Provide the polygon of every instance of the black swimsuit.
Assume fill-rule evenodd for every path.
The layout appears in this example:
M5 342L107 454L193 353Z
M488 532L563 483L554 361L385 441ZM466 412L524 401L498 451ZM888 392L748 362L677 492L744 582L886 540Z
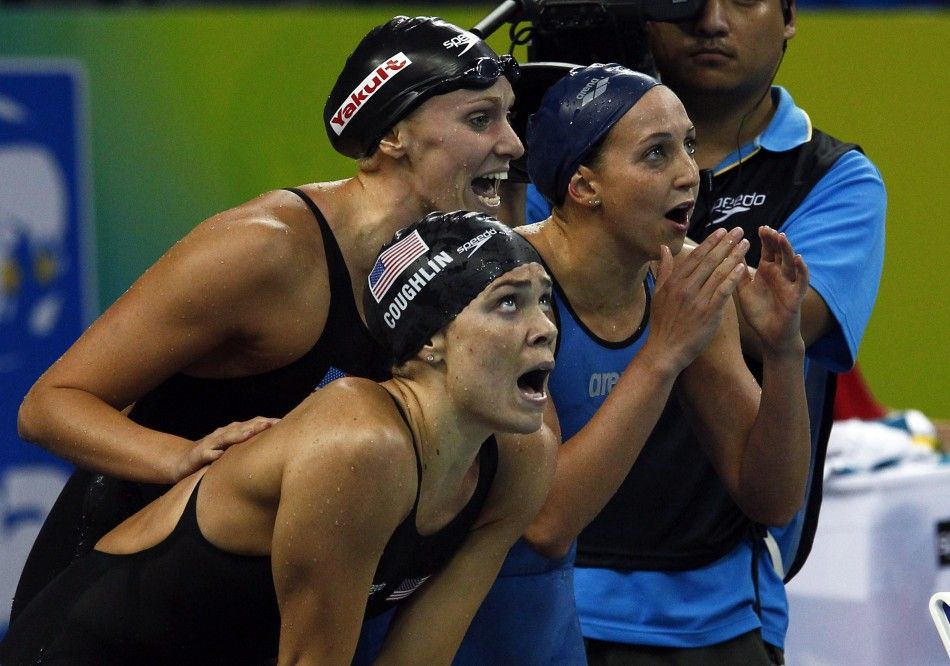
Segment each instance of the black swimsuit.
M361 320L353 295L352 283L342 253L324 216L311 199L300 190L290 189L308 205L319 226L324 245L331 297L327 320L320 338L304 356L286 366L258 375L230 378L203 378L177 373L139 399L129 417L140 425L195 441L226 424L259 416L282 417L315 389L340 376L349 375L379 380L389 378L390 356L375 341ZM77 469L70 478L46 520L24 567L16 592L11 613L12 620L36 594L77 556L89 551L104 534L166 490L167 486L135 483Z
M452 521L435 533L421 536L416 529L416 519L422 475L421 459L416 449L418 487L414 504L407 518L397 527L386 546L376 570L366 609L366 618L383 613L413 592L424 580L444 566L456 552L480 513L495 476L498 458L497 443L492 435L482 446L479 455L479 476L473 496ZM408 426L408 420L397 401L397 407Z
M279 616L269 556L247 556L227 552L209 543L200 532L195 513L200 480L190 497L183 514L172 533L157 546L129 555L115 555L93 550L73 563L22 612L0 645L0 663L9 666L29 664L251 664L268 663L276 655L279 635ZM415 522L423 469L416 449L418 476L416 497L412 510L393 533L382 554L368 597L366 618L381 613L405 599L454 555L481 511L497 470L497 446L493 436L482 445L479 455L479 477L472 498L450 523L430 536L419 535Z

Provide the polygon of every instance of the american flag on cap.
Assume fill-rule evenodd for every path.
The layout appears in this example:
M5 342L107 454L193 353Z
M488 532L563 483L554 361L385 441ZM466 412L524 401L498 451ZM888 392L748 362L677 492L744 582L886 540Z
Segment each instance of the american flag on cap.
M377 303L381 301L391 285L405 269L409 265L428 251L429 247L424 241L416 230L387 249L379 256L368 278L370 290Z

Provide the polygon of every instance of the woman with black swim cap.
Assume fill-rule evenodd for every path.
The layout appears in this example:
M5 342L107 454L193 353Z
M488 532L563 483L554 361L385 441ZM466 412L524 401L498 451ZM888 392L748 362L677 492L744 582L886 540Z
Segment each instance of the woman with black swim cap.
M163 490L221 455L224 449L271 425L322 384L344 374L383 379L389 374L389 358L368 333L362 315L362 294L378 248L396 232L432 210L498 211L497 184L523 149L508 121L517 66L473 34L436 17L397 17L367 33L348 60L325 105L326 130L334 147L357 160L356 175L343 180L272 191L202 222L133 284L34 385L18 413L21 436L78 465L41 532L23 574L14 603L14 615L79 552L89 551L102 535Z
M362 298L369 328L396 361L396 377L381 383L354 377L341 379L314 393L276 425L227 451L217 461L189 476L106 535L28 605L0 645L0 661L7 666L35 663L104 664L265 664L350 664L363 618L399 607L380 656L387 664L447 664L507 552L544 500L554 470L555 444L507 446L496 443L493 432L531 434L541 427L557 333L550 311L550 280L531 244L484 213L433 213L400 233L379 253Z

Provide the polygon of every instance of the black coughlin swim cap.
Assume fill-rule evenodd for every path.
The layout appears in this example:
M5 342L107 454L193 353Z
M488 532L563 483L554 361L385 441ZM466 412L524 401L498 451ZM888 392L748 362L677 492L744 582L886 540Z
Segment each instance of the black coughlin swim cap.
M368 287L364 295L364 309L368 327L376 339L391 350L397 364L402 364L420 350L434 334L449 323L495 279L522 264L541 261L535 249L521 236L491 216L474 212L432 212L415 224L401 230L382 249L368 278Z
M428 98L463 88L489 88L501 75L514 82L518 75L518 65L511 56L499 56L478 36L436 17L415 17L397 16L367 34L348 58L328 98L324 111L324 122L331 144L340 153L355 158L372 155L381 137L395 124Z
M526 135L527 168L530 179L545 198L554 205L562 204L571 178L591 150L647 91L660 84L656 79L617 64L596 64L573 69L546 92L537 111L528 119Z

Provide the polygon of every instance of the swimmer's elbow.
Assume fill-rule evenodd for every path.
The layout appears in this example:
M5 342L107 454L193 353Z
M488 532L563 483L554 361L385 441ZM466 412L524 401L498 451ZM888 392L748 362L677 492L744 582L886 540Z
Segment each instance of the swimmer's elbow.
M788 525L797 514L801 506L802 502L794 503L785 502L774 506L757 507L757 509L748 511L747 514L752 520L768 527L779 529Z
M38 415L39 407L37 404L38 400L35 389L31 389L24 398L20 405L17 414L17 431L20 438L26 441L35 442L39 435L38 426L41 420Z
M32 386L23 399L17 413L17 428L18 434L21 439L29 442L41 444L49 435L51 424L57 415L65 410L55 408L56 395L52 392L56 390L45 385L42 379Z
M528 545L539 554L550 559L560 559L566 556L570 550L576 535L569 534L554 524L539 517L525 531L523 538Z

